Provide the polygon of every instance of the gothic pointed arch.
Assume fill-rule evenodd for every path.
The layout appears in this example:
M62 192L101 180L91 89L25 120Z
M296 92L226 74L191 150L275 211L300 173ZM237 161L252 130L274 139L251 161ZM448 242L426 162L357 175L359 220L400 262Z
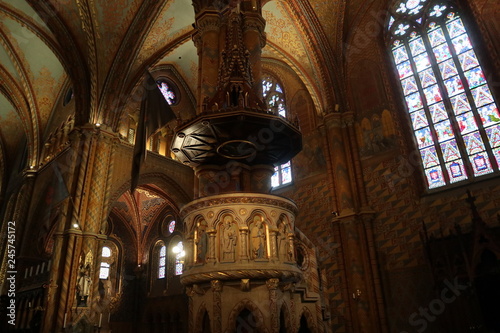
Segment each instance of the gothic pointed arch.
M302 313L299 317L299 322L298 324L299 328L298 332L300 333L313 332L317 332L316 327L314 322L314 318L312 314L308 308L304 307L302 310Z
M238 324L238 318L242 319L241 321L246 324L257 332L264 333L268 333L268 330L265 326L264 321L264 317L258 306L254 303L248 299L244 299L234 306L230 313L228 317L228 324L225 333L238 332L236 328ZM244 318L239 316L245 316Z
M280 333L285 332L291 332L293 331L292 326L292 322L290 314L290 310L285 302L283 302L280 311Z
M211 323L210 316L206 307L206 305L204 301L200 306L197 313L196 322L194 328L195 326L195 333L210 333L211 331Z

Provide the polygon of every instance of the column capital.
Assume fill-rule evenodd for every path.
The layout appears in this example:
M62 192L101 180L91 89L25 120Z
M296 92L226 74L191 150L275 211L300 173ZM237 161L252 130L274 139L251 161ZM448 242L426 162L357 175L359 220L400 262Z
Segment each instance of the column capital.
M324 121L326 126L327 124L327 128L341 128L342 126L342 113L338 112L332 112L334 113L329 113L324 116Z
M279 279L277 278L271 278L266 281L266 285L269 290L276 290L278 288L279 284Z
M223 284L221 280L212 280L210 281L211 285L211 288L213 292L222 292Z
M350 111L348 112L344 112L342 113L343 127L349 127L353 126L355 117L354 112Z
M219 13L216 11L206 10L196 17L196 24L197 34L202 35L210 31L219 32L221 25L221 19Z

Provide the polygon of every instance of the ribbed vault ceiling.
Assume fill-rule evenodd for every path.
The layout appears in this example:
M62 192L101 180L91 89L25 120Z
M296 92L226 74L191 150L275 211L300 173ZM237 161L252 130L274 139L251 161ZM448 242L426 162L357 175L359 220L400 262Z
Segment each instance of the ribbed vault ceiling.
M120 111L144 70L163 64L173 65L196 96L198 58L192 39L194 12L191 0L171 0L167 1L147 0L0 0L0 165L2 174L10 173L23 139L28 141L28 163L37 167L44 143L50 131L60 125L61 116L53 115L68 87L73 87L75 94L75 115L77 123L100 122L117 129L122 115ZM336 85L334 77L343 75L335 54L342 43L338 40L337 26L343 26L343 2L314 0L306 1L293 0L289 1L264 1L263 15L266 20L267 45L262 56L284 62L302 79L312 97L318 113L330 107L336 102L331 87ZM355 14L359 15L360 6Z

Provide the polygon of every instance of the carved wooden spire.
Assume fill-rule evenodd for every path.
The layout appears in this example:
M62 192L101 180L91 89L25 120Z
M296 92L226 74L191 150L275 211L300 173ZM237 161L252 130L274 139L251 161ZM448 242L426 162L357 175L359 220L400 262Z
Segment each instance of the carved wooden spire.
M221 15L226 15L226 32L225 45L221 55L221 63L219 67L217 91L214 96L205 106L208 110L213 110L223 108L255 108L265 110L265 105L261 96L258 96L252 88L255 82L252 72L252 65L250 59L250 53L244 44L244 34L243 34L245 22L239 6L234 7L228 7Z

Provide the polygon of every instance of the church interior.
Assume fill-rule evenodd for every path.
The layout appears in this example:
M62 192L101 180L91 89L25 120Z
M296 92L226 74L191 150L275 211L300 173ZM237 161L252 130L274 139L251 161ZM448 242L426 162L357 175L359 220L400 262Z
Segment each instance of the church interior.
M500 332L500 113L500 1L493 0L0 0L0 332L214 332L322 332L327 333Z

